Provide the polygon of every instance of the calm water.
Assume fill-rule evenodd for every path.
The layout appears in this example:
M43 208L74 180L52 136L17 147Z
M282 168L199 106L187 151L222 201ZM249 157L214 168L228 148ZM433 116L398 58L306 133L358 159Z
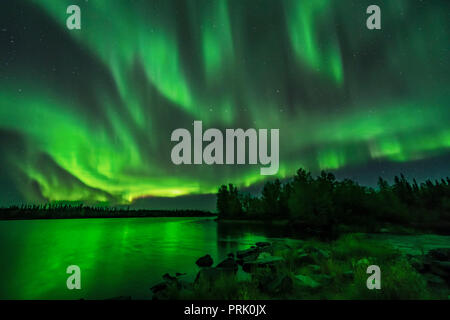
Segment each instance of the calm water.
M247 248L255 242L269 240L274 241L287 232L276 227L253 226L238 224L218 224L211 218L125 218L123 219L84 219L64 220L0 221L0 299L103 299L121 296L131 296L136 299L144 299L151 298L150 287L161 280L161 276L165 273L187 272L186 279L193 280L198 270L195 264L197 258L207 253L211 255L216 263L225 258L228 253ZM376 239L390 244L407 253L419 250L427 251L435 247L450 247L450 237L431 235L401 236L389 235L371 235ZM67 276L66 268L70 265L78 265L81 269L81 290L67 290L66 285ZM283 239L289 243L297 240Z
M207 253L211 254L215 262L226 257L227 253L246 248L257 241L262 241L279 236L274 228L267 229L244 226L219 225L210 218L126 218L122 219L84 219L62 220L10 221L0 221L0 299L102 299L120 296L131 296L135 298L151 298L150 286L160 281L163 273L188 272L187 278L193 279L198 271L195 261L199 257ZM66 268L70 265L78 265L81 269L81 290L67 290L66 285Z

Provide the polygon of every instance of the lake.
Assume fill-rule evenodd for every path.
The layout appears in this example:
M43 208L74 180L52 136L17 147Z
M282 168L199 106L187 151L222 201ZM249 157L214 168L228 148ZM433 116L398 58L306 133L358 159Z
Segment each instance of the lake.
M273 227L219 224L212 218L116 218L110 219L27 220L17 221L0 221L0 299L104 299L119 296L130 296L134 299L144 299L151 298L150 287L161 280L161 276L165 273L187 272L186 279L194 279L198 269L194 262L201 256L209 252L216 264L226 257L228 253L247 248L255 242L276 239L283 231ZM78 265L81 269L81 290L67 290L66 283L68 276L65 269L70 265Z
M198 258L208 253L213 257L215 264L226 258L228 253L247 248L258 241L273 241L282 240L292 244L301 240L281 238L287 232L281 227L235 223L218 223L212 218L112 218L106 219L29 220L13 221L0 221L0 299L104 299L130 295L134 299L151 299L150 287L162 280L161 276L165 273L187 273L186 280L193 280L199 270L195 263ZM437 247L450 247L450 237L434 235L400 235L378 234L367 237L392 245L403 252L418 254ZM81 269L81 290L67 290L66 283L68 276L65 271L69 265L78 265Z

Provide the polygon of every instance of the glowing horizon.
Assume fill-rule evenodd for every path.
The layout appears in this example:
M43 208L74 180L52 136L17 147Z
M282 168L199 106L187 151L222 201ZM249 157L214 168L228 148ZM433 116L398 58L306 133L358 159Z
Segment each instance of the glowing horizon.
M431 6L423 7L412 1L383 1L383 30L368 31L365 26L367 4L360 1L261 1L265 4L257 7L249 1L136 1L131 5L125 1L28 0L16 6L24 12L26 29L11 22L3 27L1 46L5 56L0 79L0 128L3 171L25 202L72 201L126 203L145 197L172 197L213 193L220 184L232 182L241 187L247 187L272 177L261 176L255 166L174 166L170 159L170 133L177 128L192 128L192 121L201 120L208 128L280 128L280 168L277 178L286 178L301 167L311 170L335 170L365 165L371 161L408 163L450 154L449 53L447 46L450 24L444 10ZM77 3L82 11L82 30L69 31L66 27L66 7ZM449 166L441 169L443 175L449 175ZM2 190L9 189L10 183L2 183Z

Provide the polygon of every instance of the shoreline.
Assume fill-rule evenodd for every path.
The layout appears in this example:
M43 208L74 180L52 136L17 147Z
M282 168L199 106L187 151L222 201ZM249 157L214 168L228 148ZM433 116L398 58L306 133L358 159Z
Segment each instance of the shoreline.
M0 221L38 220L56 220L79 219L99 219L104 218L108 219L125 218L213 218L218 216L214 213L197 210L128 210L113 210L90 208L82 208L56 209L38 210L40 209L0 208Z
M219 223L230 224L247 224L264 225L285 226L289 225L289 219L279 219L275 220L261 219L257 220L245 219L222 219L216 218L215 221Z
M160 281L151 284L152 300L201 300L205 299L226 300L274 300L278 299L293 300L333 300L337 299L354 300L394 299L443 300L448 299L448 284L449 270L446 262L450 253L450 246L439 244L432 245L425 251L406 251L392 243L371 238L363 234L348 234L328 243L311 239L292 244L285 240L279 241L270 240L249 244L247 248L230 252L225 260L214 258L206 252L195 261L198 268L194 282L185 278L186 273L178 273L173 276L169 273L165 273ZM383 266L383 290L367 290L367 270L372 265ZM239 274L248 275L242 278Z
M138 218L211 218L215 217L215 215L207 216L200 216L196 215L190 216L173 216L167 215L169 216L120 216L106 217L102 216L94 217L63 217L55 218L57 217L52 217L44 218L46 217L32 218L27 217L23 218L0 218L0 222L3 221L25 221L48 220L77 220L100 219L115 219Z

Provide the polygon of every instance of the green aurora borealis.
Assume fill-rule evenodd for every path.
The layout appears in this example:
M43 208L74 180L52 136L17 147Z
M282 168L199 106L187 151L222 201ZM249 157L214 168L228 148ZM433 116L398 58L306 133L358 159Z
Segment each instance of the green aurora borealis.
M139 198L209 194L216 191L219 184L233 182L241 187L248 187L268 178L259 175L259 166L174 166L170 159L170 133L177 128L192 128L193 120L201 120L205 128L280 128L280 168L277 178L290 177L300 166L313 170L348 170L359 167L358 172L374 172L382 175L384 166L391 164L412 165L426 177L425 163L444 176L450 173L450 130L449 1L397 0L393 1L337 0L146 0L88 0L13 0L0 3L0 192L0 206L11 202L74 201L128 204ZM382 11L382 30L369 31L366 27L366 7L377 3ZM82 29L70 31L66 28L66 7L76 3L81 7ZM442 159L438 168L433 165L433 159Z

